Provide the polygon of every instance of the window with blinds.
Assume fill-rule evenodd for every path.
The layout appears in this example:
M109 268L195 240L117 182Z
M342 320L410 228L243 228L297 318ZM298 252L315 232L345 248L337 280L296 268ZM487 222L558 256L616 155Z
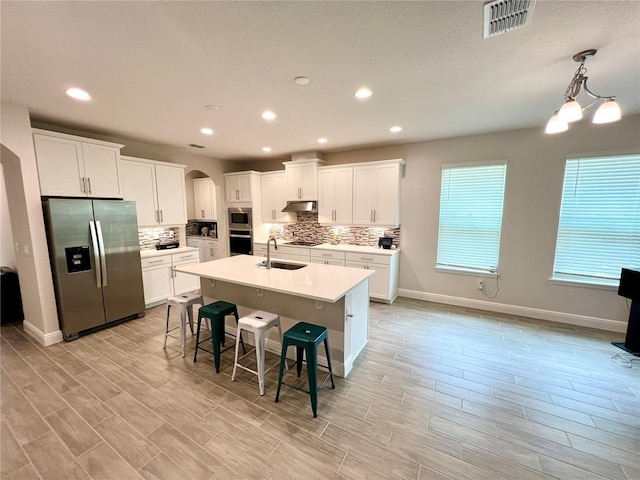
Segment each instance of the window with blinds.
M617 285L622 267L638 269L640 265L640 155L573 159L567 160L564 181L553 274L551 279L609 285Z
M442 173L437 259L437 268L466 271L473 273L497 273L498 263L506 170L506 163L497 164L472 166L442 166Z

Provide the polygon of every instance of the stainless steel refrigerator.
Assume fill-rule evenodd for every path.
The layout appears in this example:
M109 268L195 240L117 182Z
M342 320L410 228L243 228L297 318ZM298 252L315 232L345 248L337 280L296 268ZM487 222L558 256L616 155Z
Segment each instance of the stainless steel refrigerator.
M46 229L60 324L65 340L74 340L80 335L119 321L144 316L144 299L135 201L49 198L43 201Z

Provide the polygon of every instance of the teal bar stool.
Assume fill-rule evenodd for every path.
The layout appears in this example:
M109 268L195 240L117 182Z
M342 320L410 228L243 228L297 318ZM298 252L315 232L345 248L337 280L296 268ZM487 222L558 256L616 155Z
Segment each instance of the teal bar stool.
M218 301L199 308L197 327L196 340L196 345L194 357L194 362L197 361L198 350L203 350L209 353L213 354L216 372L219 373L220 367L220 359L221 353L235 346L235 342L226 348L222 349L225 343L225 322L226 316L234 315L237 326L239 317L236 304L223 301ZM209 320L211 337L200 341L200 335L201 324L203 318ZM212 342L212 351L202 346L200 346L209 342ZM246 354L245 345L240 335L240 343L245 354Z
M317 418L317 393L327 380L331 379L332 389L335 389L329 349L327 328L304 322L299 322L283 334L278 386L275 401L278 402L282 385L310 394L313 416ZM308 391L282 381L284 374L289 372L292 367L286 368L286 358L288 346L296 346L296 362L297 376L300 377L302 369L303 353L306 357L309 389ZM319 386L318 384L318 362L317 358L318 346L324 343L328 365L323 368L328 368L328 374Z

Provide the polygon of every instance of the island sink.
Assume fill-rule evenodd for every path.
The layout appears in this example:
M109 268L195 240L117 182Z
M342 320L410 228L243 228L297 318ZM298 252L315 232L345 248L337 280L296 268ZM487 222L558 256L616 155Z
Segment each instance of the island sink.
M297 270L305 267L308 265L299 264L295 264L277 261L272 261L271 263L271 267L273 268L289 270ZM263 262L257 265L260 267L262 267L266 268L266 262Z

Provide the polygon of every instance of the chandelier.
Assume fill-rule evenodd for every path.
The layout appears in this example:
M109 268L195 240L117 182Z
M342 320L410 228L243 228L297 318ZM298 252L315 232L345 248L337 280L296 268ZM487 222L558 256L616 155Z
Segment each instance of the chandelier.
M545 133L550 134L562 132L568 130L568 123L574 122L582 119L583 111L594 105L601 100L604 100L597 110L593 117L593 123L600 124L618 121L621 117L621 111L618 103L614 100L615 96L603 96L597 95L590 91L587 85L588 76L586 76L587 70L585 66L585 61L597 53L597 49L590 49L578 53L573 56L573 60L581 63L576 71L564 94L565 102L561 108L553 114L546 126ZM582 89L595 100L583 108L576 99Z

